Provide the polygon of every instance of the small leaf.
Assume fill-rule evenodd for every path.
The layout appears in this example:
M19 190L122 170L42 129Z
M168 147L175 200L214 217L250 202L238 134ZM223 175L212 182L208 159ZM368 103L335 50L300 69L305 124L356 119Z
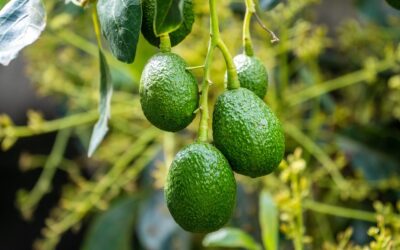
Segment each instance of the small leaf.
M140 0L99 0L97 4L97 9L99 17L102 33L108 42L112 53L117 59L123 62L130 63L134 61L141 27L142 17L142 9Z
M261 229L263 243L266 250L278 250L279 234L279 222L278 218L279 216L277 207L273 199L269 193L263 190L260 195L259 208L259 217Z
M244 248L250 250L260 250L261 248L254 240L250 235L239 229L231 228L224 228L217 231L209 234L204 238L203 242L203 246L208 247L237 247Z
M157 0L156 5L156 13L154 23L154 31L157 36L160 36L161 34L173 32L179 28L183 21L183 0Z
M112 81L111 77L110 70L103 52L99 48L100 68L100 72L101 76L100 83L100 103L99 107L100 117L93 130L90 142L88 154L90 158L104 138L108 130L108 119L110 118L111 106L111 100L113 89Z
M46 25L46 15L44 7L40 0L12 0L3 7L0 11L0 64L7 65L9 64L11 60L15 59L20 51L26 46L31 44L37 40L44 29Z
M107 211L97 217L91 225L85 238L82 250L131 250L131 238L133 234L134 223L136 218L136 213L137 199L133 197L127 197L117 202Z

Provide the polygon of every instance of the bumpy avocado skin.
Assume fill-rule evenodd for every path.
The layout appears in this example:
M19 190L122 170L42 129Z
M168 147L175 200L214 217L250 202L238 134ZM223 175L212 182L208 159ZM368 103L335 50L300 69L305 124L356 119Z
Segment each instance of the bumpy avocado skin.
M198 233L204 233L216 231L227 223L231 216L235 206L236 198L236 184L233 172L226 159L219 150L210 144L197 142L185 147L177 154L169 170L165 190L166 203L172 216L179 225L187 231Z
M266 69L261 60L256 57L252 56L248 56L243 54L241 54L234 57L234 63L237 69L238 73L239 81L241 86L248 89L252 91L258 96L262 99L264 98L267 92L268 84L268 74Z
M153 24L155 12L155 0L143 0L142 5L143 11L142 22L142 26L141 30L143 35L148 42L154 46L159 47L160 43L160 38L155 35L154 32ZM170 34L171 46L175 46L185 39L187 35L191 32L194 21L194 16L192 0L184 0L183 11L184 20L181 26L176 30Z
M155 126L166 131L175 132L183 129L191 123L195 116L195 110L197 109L199 100L198 91L198 86L196 80L192 74L186 70L186 62L180 57L173 53L158 53L152 57L146 65L142 73L139 92L142 109L147 119Z
M284 135L281 124L275 115L261 99L248 89L242 88L226 91L218 97L213 114L213 137L215 146L221 151L228 160L235 172L254 178L268 174L276 169L284 155L285 143Z

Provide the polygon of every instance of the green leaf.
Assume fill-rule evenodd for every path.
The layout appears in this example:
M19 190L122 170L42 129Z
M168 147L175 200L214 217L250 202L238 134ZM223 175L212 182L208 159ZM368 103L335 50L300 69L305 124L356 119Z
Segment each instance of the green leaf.
M97 4L97 9L102 32L103 35L108 42L112 53L117 59L123 62L130 63L134 61L141 27L142 17L142 9L140 0L99 0Z
M203 240L203 246L208 247L237 247L244 248L250 250L260 250L261 248L254 240L250 235L239 229L231 228L223 228L218 231L208 234Z
M387 3L394 8L400 10L400 0L386 0Z
M0 0L0 8L1 8L6 4L6 0Z
M262 238L263 243L266 250L278 250L279 240L279 223L278 216L279 216L277 207L273 199L270 194L266 191L262 191L260 195L259 206L259 220L261 228Z
M156 0L156 13L154 23L154 31L157 36L160 36L161 34L173 32L179 28L183 21L183 0Z
M20 51L37 40L46 26L46 13L43 4L40 0L12 0L5 5L0 11L0 64L7 65L14 59L15 59Z
M88 153L89 157L92 156L95 151L104 138L108 130L108 119L110 118L111 104L111 100L113 89L112 81L111 77L110 70L103 52L99 48L100 70L100 103L99 107L100 117L93 130L90 142L89 149Z
M128 197L118 201L107 211L97 217L91 225L85 238L82 250L131 250L131 240L133 233L134 224L136 217L136 211L137 199L134 197Z

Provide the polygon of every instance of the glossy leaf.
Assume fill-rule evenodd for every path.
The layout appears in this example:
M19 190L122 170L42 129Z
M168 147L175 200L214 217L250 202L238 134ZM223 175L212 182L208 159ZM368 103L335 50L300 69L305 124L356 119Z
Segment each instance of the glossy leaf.
M161 34L173 32L179 28L183 21L183 0L156 0L156 13L154 23L154 31L157 36L160 36Z
M131 250L131 242L136 214L137 200L133 197L129 197L121 200L116 203L107 211L96 218L90 227L85 239L82 250Z
M261 229L263 243L266 250L278 250L279 232L279 216L277 207L273 199L269 193L263 190L260 195L259 208L259 217Z
M7 65L9 64L11 60L15 59L20 51L25 47L31 44L37 40L46 26L46 15L44 7L40 0L10 0L0 11L0 64Z
M101 26L102 34L107 40L112 53L117 59L123 62L130 63L134 61L141 27L142 17L142 9L140 0L99 0L97 4L97 9Z
M250 250L261 250L261 248L254 240L250 235L239 229L231 228L224 228L217 231L209 234L204 238L203 242L203 246L208 247L231 247L244 248Z
M400 10L400 0L386 0L387 3L394 8Z
M95 151L104 138L108 131L108 121L110 117L111 109L111 100L113 89L112 81L109 67L103 52L99 49L100 67L100 103L99 107L100 117L93 130L90 142L88 156L92 156Z

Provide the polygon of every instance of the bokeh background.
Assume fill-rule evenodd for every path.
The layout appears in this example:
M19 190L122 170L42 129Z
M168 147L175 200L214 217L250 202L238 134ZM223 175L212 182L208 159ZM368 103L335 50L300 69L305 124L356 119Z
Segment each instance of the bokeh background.
M62 1L45 0L49 24L42 37L7 67L0 66L0 139L3 149L0 154L0 249L22 250L29 249L202 249L209 244L213 250L232 241L253 250L262 247L269 249L316 249L400 249L400 181L399 177L400 167L400 13L381 0L296 0L282 1L260 0L260 19L281 38L279 43L271 44L271 36L253 19L252 32L256 54L264 63L269 72L270 87L265 101L278 115L285 127L286 141L286 159L274 174L262 178L252 179L237 175L238 193L236 210L224 233L231 238L220 241L218 235L194 235L185 232L176 225L165 206L162 189L169 164L178 150L196 138L198 118L185 130L175 134L161 132L150 125L141 113L138 95L140 74L146 62L157 50L141 38L135 63L131 65L120 64L107 53L115 87L110 132L92 159L86 156L91 130L97 118L99 72L96 42L90 18L90 8L85 10ZM184 58L190 66L202 65L206 53L208 34L208 8L206 1L194 0L196 20L192 33L173 50ZM245 8L242 0L219 0L218 5L222 35L233 55L241 53L241 26ZM219 93L223 92L225 66L220 54L216 52L216 59L213 63L210 109ZM192 72L201 80L203 70L197 69Z

